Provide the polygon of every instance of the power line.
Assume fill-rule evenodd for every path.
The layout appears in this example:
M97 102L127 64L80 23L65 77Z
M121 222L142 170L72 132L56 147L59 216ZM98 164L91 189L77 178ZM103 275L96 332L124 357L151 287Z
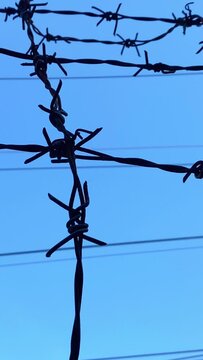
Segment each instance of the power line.
M169 360L184 360L193 359L197 359L202 360L198 358L202 358L203 360L203 354L199 354L201 355L194 355L190 356L192 355L184 357L180 357L173 359L175 358L171 359Z
M173 242L180 241L203 240L203 235L198 235L200 236L187 236L183 237L163 238L159 239L141 240L134 241L122 242L111 243L106 245L106 248L111 247L116 247L132 245L142 245L158 243ZM49 250L47 249L39 249L35 250L31 250L12 252L8 252L0 253L0 257L5 257L16 256L27 255L45 253ZM66 247L62 248L60 248L56 251L70 251L74 250L74 247ZM83 249L90 249L97 248L97 245L87 245L83 246Z
M83 256L83 260L89 260L99 258L117 257L122 256L142 255L147 254L162 253L179 251L196 250L202 250L203 246L194 246L192 247L184 247L165 249L153 250L149 250L132 252L104 254L98 255ZM1 268L13 267L31 265L47 264L59 262L74 261L75 261L75 258L62 258L64 259L45 260L37 261L33 261L23 262L13 263L1 264L0 267Z
M199 71L201 72L191 72L167 74L167 77L166 74L145 74L147 75L140 74L139 76L135 77L131 75L105 75L85 76L72 76L64 77L66 76L58 77L59 76L53 77L49 77L50 80L84 80L105 79L120 79L129 78L134 79L143 78L160 77L164 78L168 77L187 76L194 76L203 75L203 72ZM35 77L0 77L0 81L31 81L40 80L39 78Z
M185 350L181 351L165 352L154 353L140 354L130 355L118 356L108 357L96 358L84 359L87 360L109 360L126 359L140 358L147 357L164 356L173 355L194 353L203 352L203 349L196 349L194 350ZM199 355L196 356L202 356L203 354Z
M95 150L104 151L116 151L120 150L124 151L131 150L155 150L172 149L176 149L195 148L203 148L203 144L187 144L185 145L153 145L149 146L145 145L139 146L115 147L96 147ZM9 149L11 150L2 150L1 149L0 154L12 154L10 155L17 154L23 154L22 151L20 151Z
M33 167L28 167L24 166L26 167L16 167L0 168L0 172L13 171L33 171L60 170L69 170L69 167L67 166L59 166L53 167L53 166ZM78 169L103 169L122 168L140 168L139 166L135 165L131 165L125 164L127 165L93 165L77 166ZM187 166L189 167L193 165L192 163L183 163L179 164L174 164L177 165L183 166Z

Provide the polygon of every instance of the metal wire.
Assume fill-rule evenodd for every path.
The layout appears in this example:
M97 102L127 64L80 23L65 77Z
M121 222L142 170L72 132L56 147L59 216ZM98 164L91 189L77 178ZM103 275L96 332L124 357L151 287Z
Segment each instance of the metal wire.
M197 235L195 236L189 236L179 237L167 238L157 239L141 240L131 241L119 242L111 243L107 244L107 247L117 247L141 245L145 245L163 243L167 243L185 241L203 240L203 235ZM39 254L46 253L50 250L47 249L39 249L35 250L31 250L21 251L10 252L0 253L0 257L20 256L25 255ZM59 251L71 251L75 249L75 247L59 247L59 248L55 250ZM92 249L97 248L97 245L83 245L83 249Z
M175 252L180 251L203 250L203 246L189 246L185 247L180 247L164 249L151 250L135 251L127 252L115 253L96 255L87 255L83 256L83 259L87 260L114 257L129 256L142 255L158 253L162 254L165 253ZM30 261L24 262L10 263L0 264L0 268L16 267L19 266L33 265L48 264L53 263L70 261L74 261L76 259L73 257L71 258L67 258L57 259L46 261L48 260Z
M138 354L131 355L117 356L107 357L95 358L85 359L88 360L121 360L137 358L154 357L174 355L188 354L191 353L203 353L203 349L196 349L194 350L186 350L163 352L152 353ZM197 354L198 357L203 355L203 354Z
M107 161L134 166L156 168L165 171L184 174L183 183L187 180L192 173L198 179L203 179L203 161L199 160L190 167L167 164L160 164L140 158L119 157L110 155L83 146L101 131L101 127L93 131L85 129L78 129L73 133L66 128L65 121L67 114L62 105L60 94L62 83L60 79L57 88L53 88L47 73L48 67L52 64L56 64L64 75L68 75L63 65L72 63L96 65L106 65L136 69L135 77L144 70L165 74L174 74L178 71L198 71L203 70L203 65L184 66L170 65L159 62L154 64L150 63L148 54L145 50L145 62L140 64L113 60L91 59L70 59L57 57L55 53L49 56L46 51L45 41L78 41L87 43L94 42L106 43L106 45L114 45L108 41L98 41L94 39L82 39L62 37L60 35L54 36L47 31L44 35L33 21L35 14L80 15L97 18L97 27L104 21L114 23L113 35L117 34L121 41L114 43L122 46L121 53L127 48L134 47L139 55L138 47L153 41L157 41L164 38L178 27L183 27L183 35L190 26L203 26L203 17L193 14L190 8L191 3L186 4L182 17L177 18L173 13L172 19L162 18L129 16L120 14L121 2L115 11L105 11L93 6L94 12L81 12L69 10L50 10L42 8L48 3L34 3L30 0L20 0L15 7L7 7L0 9L0 13L5 14L5 22L12 15L13 19L21 18L22 28L26 33L29 40L29 49L24 53L19 52L8 49L0 48L0 54L26 60L21 66L32 67L31 77L36 76L43 84L46 90L50 93L51 101L49 106L39 105L40 109L47 114L50 122L61 134L61 138L51 141L45 127L42 131L47 145L38 145L34 144L22 145L0 144L0 149L8 149L32 153L35 153L24 162L27 164L48 153L52 163L57 164L65 163L71 170L73 182L68 205L50 194L49 199L65 210L69 216L66 225L69 235L54 245L47 252L45 256L49 257L67 243L73 240L76 259L74 290L75 314L71 339L70 360L78 360L80 348L80 315L83 287L83 270L82 259L83 239L101 247L106 244L88 235L88 225L86 221L86 210L90 203L87 182L82 183L78 175L77 159L95 161ZM138 33L134 39L124 39L117 31L118 25L121 20L150 21L155 22L159 21L173 25L167 31L151 39L145 40L138 40ZM36 36L40 37L40 43L36 42ZM152 243L151 239L146 243Z

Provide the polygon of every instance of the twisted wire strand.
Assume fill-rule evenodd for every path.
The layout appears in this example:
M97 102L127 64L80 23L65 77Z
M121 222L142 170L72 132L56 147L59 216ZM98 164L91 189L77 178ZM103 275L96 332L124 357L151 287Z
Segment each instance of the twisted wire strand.
M57 139L52 142L49 138L49 145L47 146L33 144L25 145L0 144L0 150L4 150L6 149L27 152L31 152L38 153L24 161L27 164L48 153L52 163L69 163L71 171L72 171L77 188L80 195L80 199L82 204L85 202L82 194L82 187L80 183L75 162L76 159L85 160L114 162L134 166L138 166L142 167L155 168L168 172L184 174L183 181L184 183L193 173L196 178L202 179L203 175L203 161L200 160L196 162L189 167L188 166L168 164L162 164L136 157L118 157L81 146L88 142L94 136L98 134L102 128L98 128L84 139L80 140L76 145L73 145L72 152L72 156L70 153L69 144L67 140L61 139ZM74 157L74 162L73 164L70 156ZM45 133L45 129L43 129L43 133ZM56 198L54 201L57 203ZM81 155L77 153L79 151ZM86 193L87 195L87 188Z
M160 40L164 38L169 34L173 32L173 30L177 28L179 26L176 24L163 33L150 39L144 40L142 40L138 39L138 32L136 35L134 39L128 38L124 39L120 34L115 34L122 40L120 41L101 40L95 39L90 39L92 38L84 39L67 36L55 35L50 34L47 27L45 35L38 30L38 35L42 37L41 43L45 40L48 42L52 42L51 41L56 43L60 41L67 42L65 43L70 44L73 42L78 42L91 44L92 43L96 44L111 45L117 45L122 46L121 52L121 56L126 48L135 48L137 52L138 56L140 56L139 52L138 47L143 46L149 43Z
M192 12L189 5L193 3L187 3L185 6L185 11L181 11L184 16L177 18L172 12L173 18L156 17L136 16L121 14L117 12L121 6L121 2L118 6L116 12L108 11L104 11L94 6L91 7L98 12L79 11L67 10L60 10L38 9L37 6L42 6L48 3L42 3L34 6L34 3L32 6L32 14L39 14L43 15L47 14L66 15L72 16L75 15L81 15L89 17L100 18L99 22L101 23L104 20L109 21L130 20L149 22L162 22L166 23L175 24L182 26L184 25L188 27L195 25L196 26L201 26L203 23L203 19L200 15L196 14L192 14ZM9 16L18 15L13 18L20 17L18 8L10 7L6 7L4 8L0 8L0 13L7 15L5 22ZM30 8L26 10L30 11Z
M16 8L10 7L1 8L0 13L5 14L5 20L6 22L9 16L14 15L13 20L18 17L22 18L22 28L25 29L25 22L28 26L28 19L29 21L29 25L36 34L43 37L42 42L45 38L48 41L64 41L68 43L75 41L92 43L91 42L109 45L117 44L122 46L121 55L123 52L124 48L135 47L139 57L138 47L148 44L148 43L160 40L164 38L178 27L183 27L183 34L186 34L186 29L195 26L199 27L203 25L203 17L197 14L192 14L191 6L192 2L186 4L182 13L183 17L176 17L174 13L172 13L172 18L155 17L135 16L124 15L119 13L122 3L119 4L115 12L109 11L104 11L94 6L91 7L98 12L86 12L67 10L58 10L41 9L37 8L46 5L49 3L30 4L30 0L20 0L18 5L16 3ZM149 22L162 22L172 24L170 28L161 34L151 39L143 40L133 39L122 39L122 43L105 40L83 39L78 39L69 37L65 37L58 35L54 36L49 33L43 34L34 24L32 19L35 14L46 14L69 15L82 15L90 17L99 18L101 19L97 22L97 26L101 24L104 20L108 22L114 21L115 23L113 34L119 36L117 33L118 22L121 20L131 20ZM202 46L197 52L197 54L202 50Z
M47 252L46 256L49 257L59 248L64 244L73 239L74 243L76 259L76 264L74 286L75 315L71 339L70 360L77 360L79 356L80 344L80 314L82 298L83 282L82 251L83 238L98 245L105 245L105 243L83 234L88 231L88 226L85 222L86 212L86 208L89 204L89 196L86 182L82 189L82 186L77 171L74 152L74 142L77 136L81 139L82 143L86 143L80 133L73 134L65 128L65 117L68 114L63 110L60 95L59 95L62 85L62 81L60 81L56 89L52 87L47 75L47 66L54 61L66 75L66 72L55 57L55 52L51 57L46 55L46 49L44 44L42 44L42 55L38 52L40 44L36 45L33 32L36 30L32 21L32 17L37 6L43 4L33 4L34 7L32 8L29 0L21 0L17 5L18 11L17 16L21 17L23 30L27 29L27 35L30 41L30 47L26 54L23 55L18 53L15 54L6 50L1 52L5 54L28 60L32 60L32 62L22 64L25 66L34 66L34 71L29 76L36 75L42 82L53 97L49 108L39 104L39 108L49 114L49 119L51 123L58 131L63 133L66 146L66 154L68 158L70 167L73 177L73 184L68 207L50 194L50 199L67 210L69 214L69 219L66 225L70 235L54 246ZM51 142L47 133L46 129L43 129L43 134L48 146L44 148L30 145L21 147L21 149L31 151L36 150L40 152L27 161L32 161L45 154L50 146ZM79 206L75 208L74 205L77 195L79 199ZM60 142L58 147L56 143L56 151L60 152ZM91 139L92 133L84 130L89 134L87 138ZM54 148L50 156L54 157ZM12 145L8 146L11 150Z
M120 67L135 68L139 68L133 76L137 76L141 71L145 70L152 71L156 73L169 74L175 73L178 71L194 71L194 72L203 70L203 65L179 66L181 65L171 65L159 62L154 64L150 63L148 59L148 54L145 50L145 58L146 62L142 64L121 61L119 60L107 60L86 58L80 59L75 59L56 57L55 54L51 56L47 54L44 58L45 63L46 61L46 66L52 64L57 64L61 69L63 64L72 64L74 63L88 65L107 65ZM30 63L23 63L20 65L27 66L38 65L37 61L42 60L42 56L38 52L34 55L26 54L3 48L0 48L0 54L22 59L31 60L34 62ZM54 93L44 73L40 73L40 69L36 68L35 72L31 74L31 76L36 75L42 80L47 88L50 89L51 94ZM68 73L63 69L64 74Z

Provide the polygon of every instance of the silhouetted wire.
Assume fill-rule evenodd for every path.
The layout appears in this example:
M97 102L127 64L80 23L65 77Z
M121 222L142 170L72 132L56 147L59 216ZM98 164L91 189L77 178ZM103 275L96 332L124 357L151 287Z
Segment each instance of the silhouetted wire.
M0 168L0 172L13 171L47 171L54 170L52 171L63 170L70 171L69 167L65 166L54 166L56 167L50 166L32 167L28 167L24 166L26 167L16 167ZM141 167L134 165L123 164L125 165L88 165L77 165L77 168L80 169L104 169L123 168L135 168L137 169ZM190 163L179 163L181 164L176 164L174 165L181 166L191 166L194 164Z
M67 74L61 63L57 60L55 52L51 57L46 54L46 48L44 43L42 43L42 54L38 52L39 46L35 44L33 31L37 33L39 30L33 24L32 17L37 7L45 4L30 4L30 0L20 0L18 4L16 2L17 12L17 16L11 8L6 8L6 20L9 15L14 14L14 18L21 17L23 30L27 29L27 35L30 41L30 46L26 54L11 51L7 49L0 49L0 53L32 61L23 63L23 66L32 66L34 71L29 76L36 75L42 82L51 95L52 99L49 108L41 104L39 105L40 109L49 114L49 121L59 132L63 134L64 138L54 141L54 148L45 127L43 130L43 135L48 146L28 145L20 147L32 152L39 152L25 161L27 163L37 159L47 153L47 149L50 150L50 157L53 158L57 157L57 163L64 153L64 142L66 146L65 153L68 157L69 166L72 174L73 182L68 205L57 199L53 195L49 194L50 200L54 202L68 212L68 220L66 225L69 235L60 241L47 251L46 256L49 257L63 245L73 239L76 259L76 264L74 282L74 305L75 313L71 336L70 351L70 360L77 360L79 356L81 331L80 320L80 315L83 287L83 279L82 248L84 239L98 245L106 245L103 241L98 240L86 234L88 231L88 225L85 221L86 217L86 209L90 203L89 198L87 182L81 183L76 165L75 148L75 140L79 138L79 143L84 144L95 136L100 130L98 129L93 132L85 129L77 129L74 134L65 128L65 117L69 114L63 109L60 94L62 85L62 81L60 80L56 89L53 88L48 78L47 72L48 66L54 62L58 65L63 74Z
M196 236L186 236L182 237L164 238L159 239L141 240L134 241L111 243L106 245L106 248L113 247L133 246L136 245L145 245L163 243L177 242L182 241L186 241L203 240L203 235L200 235ZM27 255L45 253L49 250L47 249L40 249L36 250L28 250L24 251L12 252L0 253L0 257L4 257L17 256ZM59 251L70 251L74 250L74 247L63 247L56 250ZM95 245L83 245L83 249L93 249L98 247Z
M71 171L75 171L74 177L79 181L76 168L76 159L107 162L113 162L135 166L160 169L160 170L168 172L185 174L182 181L185 182L193 173L196 178L201 179L203 178L203 161L201 160L195 162L190 168L183 166L171 164L156 163L152 161L141 158L129 157L120 157L111 155L91 149L82 146L98 134L103 128L98 128L93 131L90 131L82 129L78 129L75 131L75 135L65 129L63 115L60 114L55 117L56 110L54 109L50 111L42 105L39 105L43 110L50 113L50 122L60 131L64 133L65 137L51 141L45 128L43 128L43 134L48 145L24 144L23 145L5 144L0 144L0 149L6 150L4 149L15 150L25 152L32 152L36 153L24 161L25 164L32 162L48 153L51 159L51 162L56 164L69 163ZM84 139L81 135L81 133L89 133ZM81 140L76 143L74 142L78 136ZM74 153L79 150L79 155ZM72 165L72 159L74 159L74 163ZM69 133L71 134L69 139ZM101 245L101 242L97 243Z
M133 79L135 78L131 76L133 75L97 75L93 76L91 75L89 76L71 76L63 77L65 76L57 77L59 76L53 77L49 77L50 80L78 80L90 80L99 79L103 80L108 79L123 79L127 78L129 79ZM194 76L203 75L203 72L199 71L201 72L192 72L178 73L174 73L168 74L168 76L167 77L163 74L155 73L157 74L140 74L138 78L137 76L136 79L141 78L161 77L163 78L182 76ZM38 81L41 80L37 77L0 77L0 81Z
M202 148L203 146L203 144L196 144L198 145L192 144L187 144L185 145L151 145L131 146L104 147L99 147L94 149L97 151L115 151L122 150L120 151L137 150L165 150L172 149L170 150L177 149L195 149ZM18 154L22 154L22 152L21 151L11 150L2 150L0 151L0 155L3 154L11 154L9 155Z
M116 359L120 360L124 359L143 358L148 357L163 356L185 354L194 353L203 352L203 349L195 349L193 350L183 350L175 351L159 352L155 353L139 354L132 355L114 356L106 357L94 358L84 359L87 360L116 360ZM202 356L203 354L201 354L197 356Z
M149 62L148 54L145 50L145 64L139 64L114 60L88 59L74 59L60 58L56 57L56 53L47 56L45 44L43 40L37 45L35 42L34 34L41 35L40 31L35 25L32 18L35 13L41 14L82 15L99 18L97 26L104 21L114 21L114 36L117 32L117 28L119 20L129 19L143 21L161 21L175 25L165 33L151 40L150 41L160 40L178 26L182 26L184 35L187 28L193 26L201 26L203 23L202 17L192 14L190 7L190 3L186 4L183 18L177 18L173 13L173 19L126 16L119 13L121 2L118 6L115 12L104 11L94 6L92 7L98 13L71 11L67 10L63 11L43 9L39 7L48 5L45 3L32 3L28 0L21 0L15 4L17 8L7 7L0 9L1 13L5 14L5 22L11 14L14 18L21 18L22 24L22 29L26 30L30 45L29 49L25 54L7 49L0 48L0 53L9 56L30 61L20 64L35 70L30 73L30 77L36 75L42 82L51 95L52 99L49 107L39 104L40 109L49 114L49 121L59 132L63 134L64 138L51 141L45 127L42 131L47 144L46 146L36 145L6 145L0 144L2 149L12 149L37 153L25 161L26 164L35 160L49 152L52 163L68 163L73 177L73 183L68 206L60 200L49 194L49 199L68 212L69 219L66 224L69 235L60 241L47 251L46 256L50 256L68 242L73 239L76 259L76 264L74 284L74 295L75 315L71 338L71 343L70 360L77 360L79 355L80 347L80 311L82 298L83 284L83 270L82 259L83 239L97 245L105 245L105 243L86 234L88 231L88 225L85 221L86 215L86 209L89 204L89 197L87 183L82 184L78 175L76 163L76 159L90 160L113 161L132 165L157 168L166 171L181 173L186 173L183 179L184 183L192 173L197 178L203 178L203 161L197 161L190 169L176 165L158 164L144 159L134 158L126 158L116 157L83 147L83 145L89 141L101 131L101 128L91 131L84 129L77 129L74 134L65 128L65 117L69 114L63 109L60 94L59 95L62 85L61 79L56 89L52 87L47 74L48 65L55 64L59 67L63 74L68 75L62 64L72 63L96 65L108 65L121 67L138 68L133 76L137 76L141 71L146 70L166 74L170 74L180 70L193 71L198 71L203 70L203 65L187 66L177 66L160 63L153 64ZM131 42L127 42L119 35L123 42L123 48L131 46ZM82 152L82 155L75 155L76 150ZM40 45L42 45L42 53L39 52ZM155 241L158 242L163 242L163 238ZM144 242L147 243L152 243L152 239ZM135 47L139 55L136 42ZM76 199L79 205L75 206ZM137 41L137 34L135 40Z
M116 356L107 357L93 358L88 358L84 360L117 360L139 358L151 357L162 356L176 355L180 354L194 353L203 352L203 349L195 349L193 350L184 350L164 352L151 353L141 354L130 355ZM201 354L197 356L202 356L203 354Z
M32 8L31 18L35 12L35 14L48 14L67 15L71 16L76 15L83 15L89 17L100 18L97 24L97 26L101 24L104 20L111 21L115 22L114 33L115 35L117 29L118 21L126 19L131 20L148 22L163 22L172 24L176 24L178 26L182 26L185 34L185 28L190 27L194 25L197 26L201 26L203 22L202 17L196 14L192 14L192 12L189 5L194 3L187 3L185 6L185 11L182 11L183 17L175 18L177 17L173 14L173 19L158 17L134 16L130 15L126 15L119 13L122 4L120 3L117 8L115 12L109 11L105 11L94 6L91 7L98 12L77 11L67 10L62 10L38 9L37 6L41 6L44 4L38 4L34 8L34 5L29 5L29 12ZM19 9L11 7L7 7L9 8L4 8L0 9L0 13L6 14L5 22L9 16L17 14L14 18L18 17Z
M43 54L45 64L44 65L46 68L48 64L57 64L65 74L65 70L61 65L67 64L71 64L96 65L107 65L119 67L138 68L138 69L133 76L137 76L142 70L152 71L156 73L170 74L179 71L198 71L198 72L203 70L203 65L180 66L178 65L169 65L161 62L153 64L149 62L148 55L147 51L145 51L145 63L141 64L137 63L126 62L118 60L109 60L85 58L81 59L60 58L55 56L55 53L54 56L46 55L45 50L45 46L43 43L44 47L44 56ZM34 61L31 63L23 63L20 65L27 66L35 66L35 62L39 61L39 56L38 52L34 55L30 55L26 54L3 48L0 48L0 53L8 56ZM53 96L54 91L51 86L46 74L40 68L40 74L38 75L44 83L46 88L50 90ZM34 73L31 73L31 76L36 74L37 68ZM40 60L41 62L42 57L41 55Z
M200 355L193 355L181 357L173 358L169 360L184 360L193 359L197 359L202 358L203 360L203 354L198 354Z
M122 256L145 255L144 254L164 253L180 251L195 250L202 250L203 246L195 246L191 247L186 247L172 248L166 249L148 250L127 252L117 253L106 254L96 255L83 256L84 261L85 260L89 260L99 258L117 257ZM14 263L0 264L0 268L3 267L7 267L24 266L29 265L46 264L59 262L74 261L76 260L73 256L72 258L69 258L57 259L46 261L48 260L34 261L22 262Z
M67 36L55 35L50 34L47 27L46 32L47 33L41 33L38 29L38 35L42 36L42 42L46 39L47 43L48 42L52 41L56 43L60 41L66 42L67 44L71 44L72 42L76 42L92 44L113 45L117 45L122 46L121 52L121 56L126 48L130 48L134 47L137 52L137 55L140 56L140 53L138 47L145 45L152 42L158 41L164 38L175 30L178 26L179 25L175 24L166 31L157 36L153 37L153 38L145 40L139 40L138 37L138 32L136 35L134 39L127 38L125 39L119 34L114 34L121 39L120 41L116 41L102 40L87 38L89 39L84 39ZM198 54L201 50L201 49L197 52Z

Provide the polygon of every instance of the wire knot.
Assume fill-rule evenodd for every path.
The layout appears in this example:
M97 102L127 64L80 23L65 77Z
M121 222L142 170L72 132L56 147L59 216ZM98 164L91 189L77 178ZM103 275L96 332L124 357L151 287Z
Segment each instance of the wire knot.
M93 9L95 9L101 13L101 18L97 24L97 26L99 25L105 20L109 22L111 21L115 21L115 25L113 35L117 34L116 33L117 28L118 24L118 21L124 17L118 13L119 10L121 6L121 3L120 3L117 8L116 12L107 11L107 12L104 11L98 8L99 7L92 6Z
M71 235L77 234L77 236L81 235L86 232L88 232L89 225L86 223L82 223L80 224L69 224L67 227L69 234L73 234Z
M61 100L59 94L60 90L62 86L62 82L60 79L59 84L55 92L54 93L53 98L50 105L50 109L47 108L42 105L39 105L40 108L44 111L50 114L49 117L49 119L52 125L59 131L65 133L63 134L67 136L70 138L72 134L68 131L66 130L64 125L65 123L65 116L69 115L62 109Z
M185 5L185 10L187 11L182 11L184 17L176 18L176 17L172 12L173 17L176 21L176 24L183 27L183 33L185 36L186 32L186 29L195 25L199 27L199 26L203 25L203 19L201 16L197 15L192 15L192 10L190 9L190 5L193 4L194 4L194 2L190 2Z
M194 174L194 176L198 179L203 179L203 162L199 163L196 167Z
M115 20L115 22L118 18L118 14L116 13L114 13L110 11L109 12L105 12L103 16L106 21L110 21Z
M136 33L135 39L129 39L131 38L124 39L121 35L117 34L118 37L122 40L121 44L123 45L121 51L121 56L123 53L125 48L135 47L135 48L137 52L138 56L140 56L139 49L138 51L138 46L136 42L137 42L138 33Z
M32 22L32 20L31 20L33 16L37 6L45 6L49 3L43 3L29 4L34 0L20 0L19 3L15 3L15 4L17 8L14 12L18 14L13 17L13 20L19 17L22 19L22 27L24 31L25 29L25 23L27 24L31 24Z
M5 7L4 10L5 14L5 18L4 21L6 22L7 21L9 16L14 15L16 14L17 10L15 8L9 7Z
M153 64L151 69L149 70L153 70L155 72L161 72L165 74L175 73L175 70L173 69L169 66L160 62L158 63Z
M87 182L85 182L82 188L79 182L78 186L78 190L80 199L80 205L76 208L73 207L73 203L75 198L77 185L76 187L76 183L72 190L71 199L68 206L64 203L53 196L54 195L48 194L51 201L52 201L61 207L65 210L68 211L70 219L66 224L66 226L70 235L69 235L51 248L47 253L46 256L49 257L62 246L71 240L74 239L76 245L76 240L80 240L84 239L94 244L101 246L106 245L106 243L91 237L85 234L88 230L88 225L89 224L85 223L86 209L89 204L89 198L88 191ZM82 241L80 245L82 248ZM79 249L76 249L76 253L77 251Z
M196 163L192 165L192 166L188 171L184 177L183 180L184 184L192 173L193 175L194 173L195 178L199 179L203 179L203 161L197 161Z

